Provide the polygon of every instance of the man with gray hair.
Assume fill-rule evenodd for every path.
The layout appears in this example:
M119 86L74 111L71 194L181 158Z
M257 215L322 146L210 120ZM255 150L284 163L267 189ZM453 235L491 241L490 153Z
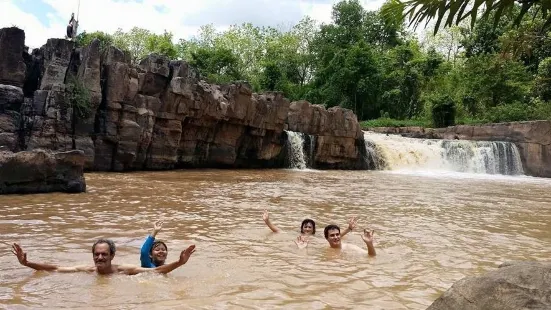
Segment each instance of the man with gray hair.
M19 244L15 243L12 246L12 252L17 258L21 265L37 270L64 272L83 272L96 273L100 275L107 275L117 273L131 275L138 274L144 272L154 272L164 274L168 273L186 263L191 255L195 252L195 245L190 246L180 254L179 260L171 263L160 266L156 268L144 268L132 265L116 265L111 263L115 255L116 249L114 242L108 239L99 239L92 245L92 250L94 266L85 266L63 267L51 264L28 262L27 255L20 246Z

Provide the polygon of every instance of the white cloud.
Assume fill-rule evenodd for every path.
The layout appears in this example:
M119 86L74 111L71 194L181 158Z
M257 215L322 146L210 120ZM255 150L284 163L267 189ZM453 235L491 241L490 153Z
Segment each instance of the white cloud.
M135 26L145 28L157 33L161 33L166 29L174 34L175 39L188 38L196 34L200 26L212 23L219 29L226 29L229 25L249 22L261 26L273 26L294 24L300 20L303 16L308 15L321 22L330 22L332 5L339 0L281 0L277 1L263 0L201 0L193 1L171 0L144 0L139 3L134 0L80 0L79 21L79 31L102 31L111 33L120 28L126 31ZM0 0L0 27L7 27L15 25L25 30L26 36L26 44L32 47L39 47L45 43L48 38L64 36L67 23L73 11L77 16L78 0L42 0L53 8L53 14L47 14L49 25L43 25L37 17L23 11L15 5L15 0ZM362 5L368 10L378 9L384 0L362 0ZM161 11L157 11L157 7L163 7Z
M36 16L22 11L11 1L0 0L0 27L6 27L17 26L25 31L26 39L26 44L32 47L37 47L46 43L47 38L56 37L60 36L56 30L57 27L61 27L63 35L64 25L50 25L50 27L45 27Z

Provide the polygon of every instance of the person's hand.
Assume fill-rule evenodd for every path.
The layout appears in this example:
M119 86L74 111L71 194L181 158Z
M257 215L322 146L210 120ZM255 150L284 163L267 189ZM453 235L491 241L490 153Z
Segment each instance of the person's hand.
M268 210L264 210L263 216L263 220L266 222L270 221L269 220L269 214Z
M27 255L17 243L13 243L12 248L12 253L17 256L18 260L22 266L23 265L26 266L28 262L27 259Z
M184 264L187 262L191 255L192 254L195 252L195 245L190 245L188 248L181 252L179 263L183 265Z
M371 230L371 231L367 229L364 229L364 234L362 235L361 236L363 240L366 244L369 243L373 243L374 238L374 234L375 230Z
M162 229L163 222L164 221L160 220L154 223L153 233L156 234Z
M303 249L307 247L308 245L308 238L302 235L299 235L296 240L295 243L299 249Z
M355 216L353 217L351 217L348 222L348 228L351 232L352 231L356 228L357 221L357 217Z

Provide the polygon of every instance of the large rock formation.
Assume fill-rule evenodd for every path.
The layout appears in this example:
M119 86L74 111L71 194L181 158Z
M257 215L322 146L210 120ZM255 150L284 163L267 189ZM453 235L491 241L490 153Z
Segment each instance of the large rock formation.
M551 177L551 121L528 121L526 122L518 122L502 123L483 125L460 125L434 129L430 128L412 127L389 127L367 128L369 130L381 133L398 134L405 136L416 138L439 139L456 139L490 141L505 141L514 143L518 147L525 172L525 173L532 176L545 177Z
M506 263L501 265L498 270L492 271L477 277L467 277L457 282L430 306L426 310L447 310L451 309L474 310L506 310L529 309L551 309L551 263L533 262L519 262L517 263Z
M24 43L25 39L24 31L15 27L7 28L0 29L0 50L1 54L0 61L0 84L11 85L21 88L24 84L26 73L26 66L22 56L25 49Z
M367 169L365 142L363 138L363 133L358 122L355 114L350 110L334 107L327 110L322 105L313 105L305 101L299 101L291 103L288 117L288 129L292 131L301 132L313 136L315 143L313 153L313 160L312 167L319 168L350 169Z
M59 152L55 153L42 150L35 150L33 151L24 151L15 153L9 152L0 152L0 194L53 192L58 191L62 192L75 193L84 192L86 188L85 180L83 175L84 155L82 151L76 150L65 152Z
M114 47L109 47L102 57L102 72L104 96L96 120L94 169L119 171L137 169L170 169L180 167L252 167L275 166L283 144L281 138L290 102L279 93L254 94L246 83L235 83L224 86L209 84L201 80L196 72L183 61L170 61L164 57L152 55L142 60L138 68L132 68L124 54Z
M99 40L85 47L76 47L73 42L61 39L49 39L45 45L29 54L24 47L24 32L16 28L0 29L0 149L14 152L39 149L61 152L78 149L83 151L85 158L84 166L85 170L118 171L191 167L231 167L238 168L285 167L286 139L285 129L307 133L316 142L313 154L315 168L365 169L364 159L365 147L356 116L349 110L338 108L327 109L305 102L290 103L280 92L254 93L246 82L236 82L225 85L209 84L202 80L197 72L184 61L171 61L163 56L149 55L136 66L131 64L129 55L112 46L100 50Z

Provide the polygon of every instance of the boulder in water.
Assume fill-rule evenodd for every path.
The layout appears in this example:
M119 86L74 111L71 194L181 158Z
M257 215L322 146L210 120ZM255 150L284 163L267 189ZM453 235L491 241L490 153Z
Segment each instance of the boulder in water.
M40 150L26 151L14 153L10 152L0 152L0 194L30 193L51 192L60 192L77 193L86 191L86 186L83 171L85 156L83 151L77 150L56 153L38 149Z
M451 309L474 310L496 310L531 309L551 309L551 263L535 262L512 262L502 264L498 270L489 272L481 276L465 278L457 282L431 305L427 310L447 310Z

